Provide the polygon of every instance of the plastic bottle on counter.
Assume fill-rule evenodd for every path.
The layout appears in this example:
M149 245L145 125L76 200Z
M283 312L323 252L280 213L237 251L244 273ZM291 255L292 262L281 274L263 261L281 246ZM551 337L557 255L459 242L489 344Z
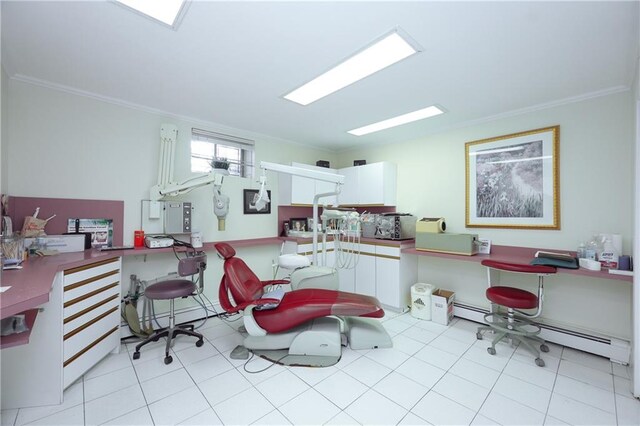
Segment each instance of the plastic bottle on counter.
M581 258L585 258L586 256L586 246L584 242L581 242L577 248L576 257L580 259Z
M614 269L618 269L618 264L619 256L610 238L606 238L599 253L598 258L601 264L602 268Z
M598 241L597 236L593 236L593 237L587 244L585 250L585 258L591 260L597 260L598 246Z

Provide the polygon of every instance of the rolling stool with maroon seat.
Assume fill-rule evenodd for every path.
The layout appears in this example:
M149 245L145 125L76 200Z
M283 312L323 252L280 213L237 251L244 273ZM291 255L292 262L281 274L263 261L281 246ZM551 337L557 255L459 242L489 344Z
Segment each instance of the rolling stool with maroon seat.
M491 312L483 316L487 325L478 327L477 337L480 341L483 337L482 331L492 331L496 333L491 346L486 350L492 355L496 354L495 345L505 338L510 338L512 342L516 341L522 344L536 356L535 361L536 365L543 367L545 364L539 352L532 342L536 342L542 352L548 352L549 348L538 335L541 329L538 325L528 320L538 317L542 313L543 301L543 282L544 276L556 273L556 268L551 266L510 263L491 260L482 260L482 265L488 267L488 282L489 286L486 291L486 297L492 304ZM491 282L491 269L506 272L538 276L538 290L537 295L519 288L503 286L493 286ZM506 315L502 312L498 312L493 305L501 306L507 309ZM518 309L536 309L535 313L529 314L521 311Z
M169 365L173 360L169 353L172 341L174 337L180 334L187 335L198 338L196 346L201 347L204 343L202 334L195 332L193 325L175 326L175 320L174 301L178 298L185 298L202 292L204 284L203 274L206 267L206 254L202 253L197 253L196 255L179 260L178 267L178 275L182 277L190 276L198 274L198 286L191 280L182 278L162 281L151 285L145 289L144 296L151 300L170 300L169 327L156 332L145 340L137 345L132 359L140 359L140 349L145 345L151 342L155 342L163 337L167 338L164 363Z

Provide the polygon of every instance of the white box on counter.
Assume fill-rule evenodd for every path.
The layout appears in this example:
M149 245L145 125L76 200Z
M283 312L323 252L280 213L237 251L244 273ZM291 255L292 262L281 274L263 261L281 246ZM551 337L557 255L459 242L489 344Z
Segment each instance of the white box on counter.
M61 253L72 252L80 252L85 250L85 234L78 234L76 235L49 235L33 238L25 238L25 247L28 247L36 241L36 238L41 238L43 241L44 249L49 250L55 250Z

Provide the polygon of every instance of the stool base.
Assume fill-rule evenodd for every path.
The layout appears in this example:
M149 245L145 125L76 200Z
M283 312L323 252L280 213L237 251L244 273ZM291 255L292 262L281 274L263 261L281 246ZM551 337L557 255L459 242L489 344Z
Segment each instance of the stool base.
M545 365L544 360L540 356L540 351L545 352L550 351L544 340L538 336L541 330L539 326L521 317L516 317L514 311L509 309L507 315L496 313L490 313L483 316L487 325L478 327L476 335L478 340L483 340L483 332L488 331L494 332L495 336L490 347L486 349L491 356L496 354L495 345L508 337L512 343L517 341L535 355L535 364L541 367ZM539 352L533 342L539 345L540 350Z

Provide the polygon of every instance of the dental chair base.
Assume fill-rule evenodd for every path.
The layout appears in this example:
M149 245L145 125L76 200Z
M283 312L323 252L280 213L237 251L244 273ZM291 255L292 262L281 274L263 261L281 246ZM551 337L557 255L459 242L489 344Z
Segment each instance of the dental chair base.
M303 268L297 269L290 274L290 281L292 290L312 288L331 290L338 290L339 286L339 280L337 270L333 268L325 266L310 266Z
M364 349L387 348L393 347L392 339L379 321L373 319L356 317L344 317L347 338L348 338L350 348L355 350Z
M250 335L245 338L244 345L248 350L272 350L289 349L289 354L294 355L329 356L339 357L341 353L340 325L338 319L327 317L319 318L284 332L271 334L264 336L254 336Z

